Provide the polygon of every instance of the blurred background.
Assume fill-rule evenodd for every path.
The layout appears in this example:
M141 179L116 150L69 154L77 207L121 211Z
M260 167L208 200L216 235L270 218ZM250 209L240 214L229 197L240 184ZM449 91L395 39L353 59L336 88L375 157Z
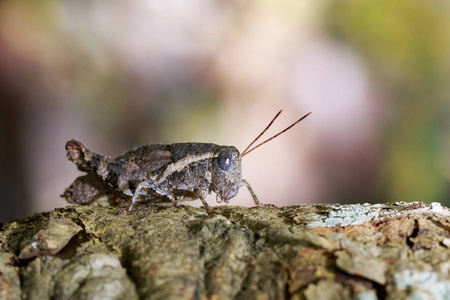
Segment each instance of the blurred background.
M280 206L307 203L335 203L415 201L450 203L450 139L449 130L450 94L450 1L379 0L375 1L238 1L183 0L179 1L137 0L131 1L3 0L0 6L0 222L67 205L59 196L81 172L65 158L65 141L75 137L93 151L114 157L135 146L152 143L205 142L235 146L242 151L264 128L280 108L285 110L266 135L271 136L311 110L313 114L282 136L244 157L243 175L252 185L261 202ZM254 202L244 187L229 204L251 206ZM208 202L214 206L216 197L210 195Z

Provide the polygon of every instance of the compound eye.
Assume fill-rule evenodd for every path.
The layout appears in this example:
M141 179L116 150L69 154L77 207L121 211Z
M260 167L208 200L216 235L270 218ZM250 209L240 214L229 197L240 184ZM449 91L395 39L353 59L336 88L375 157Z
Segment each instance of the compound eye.
M221 152L220 153L218 157L218 164L221 169L225 171L229 170L232 165L233 161L232 152L229 150L225 150Z

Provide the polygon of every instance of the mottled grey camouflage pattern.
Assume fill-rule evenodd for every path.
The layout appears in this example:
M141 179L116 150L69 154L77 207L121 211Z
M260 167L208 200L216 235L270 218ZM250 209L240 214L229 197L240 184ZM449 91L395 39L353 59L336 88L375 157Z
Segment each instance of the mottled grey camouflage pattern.
M205 200L206 196L212 192L216 193L218 201L228 201L237 195L239 188L243 185L247 186L257 205L261 205L246 181L241 179L241 157L239 152L235 147L204 143L182 143L166 145L160 144L154 144L135 148L114 159L93 153L76 140L69 140L66 145L68 159L75 163L81 171L87 172L87 175L78 178L63 194L69 203L88 204L107 193L113 194L119 192L126 197L132 197L129 211L136 202L146 199L151 203L175 202L200 199L211 215L211 213Z

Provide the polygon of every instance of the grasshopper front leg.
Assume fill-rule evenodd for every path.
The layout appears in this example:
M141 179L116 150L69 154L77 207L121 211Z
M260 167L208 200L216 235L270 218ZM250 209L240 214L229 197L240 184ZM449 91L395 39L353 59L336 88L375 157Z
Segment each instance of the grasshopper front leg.
M165 191L160 189L154 185L146 181L141 181L143 182L140 182L135 191L133 195L132 200L126 212L127 213L131 210L134 204L139 201L138 197L140 196L140 193L142 189L150 189L162 196L166 197L170 200L173 200L173 196L169 193Z
M270 204L264 204L260 202L250 185L247 181L243 179L241 182L242 182L241 186L244 185L246 186L252 197L254 201L257 206L266 207L276 207L276 205Z
M210 207L206 201L202 196L199 196L199 198L202 202L205 209L209 217L214 217L214 213L212 212Z

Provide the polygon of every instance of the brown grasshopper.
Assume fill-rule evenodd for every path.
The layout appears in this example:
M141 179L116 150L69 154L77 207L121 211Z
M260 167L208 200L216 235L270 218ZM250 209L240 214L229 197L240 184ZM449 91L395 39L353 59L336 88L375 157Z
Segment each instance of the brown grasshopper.
M282 111L281 109L266 127L241 154L234 146L224 146L208 143L198 143L152 144L135 148L114 159L91 152L79 141L73 139L66 142L67 158L76 164L79 170L89 173L87 175L77 178L71 186L67 188L62 196L69 202L84 204L90 203L101 193L119 193L131 198L131 202L124 214L128 213L132 209L133 205L142 199L148 200L152 203L178 202L199 199L201 200L209 216L213 215L205 199L212 192L216 193L217 202L223 201L227 203L232 198L236 196L241 186L246 186L257 206L270 206L260 202L248 182L241 177L241 166L242 158L252 151L287 131L312 113L307 114L277 134L255 146L250 148L269 128Z

